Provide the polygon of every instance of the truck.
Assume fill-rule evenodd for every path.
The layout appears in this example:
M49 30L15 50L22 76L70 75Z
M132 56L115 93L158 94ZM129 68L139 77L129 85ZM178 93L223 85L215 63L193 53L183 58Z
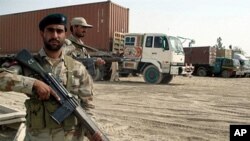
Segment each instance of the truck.
M137 73L143 76L145 82L152 84L157 84L161 83L166 84L170 83L174 76L179 75L190 76L193 70L193 66L186 66L184 63L184 53L182 44L177 37L167 35L163 33L125 33L124 36L125 40L124 41L124 45L122 48L118 48L119 51L123 52L123 60L120 64L120 71L123 75L127 75L130 73Z
M185 56L185 63L194 65L194 69L193 74L199 76L220 76L226 78L232 77L234 76L238 76L242 75L241 71L240 70L240 64L239 60L235 59L232 59L231 54L227 52L230 52L228 51L221 51L214 47L208 46L205 46L201 47L188 47L184 48ZM223 52L225 53L220 53Z
M241 67L242 74L243 76L248 77L250 76L250 60L243 55L244 54L237 53L233 53L233 58L239 60Z
M111 75L111 71L110 69L111 63L115 61L119 63L121 75L127 75L133 73L142 74L145 82L152 84L157 84L161 83L168 84L172 80L174 76L179 75L190 76L193 70L193 66L188 66L184 64L184 54L183 47L180 41L177 37L171 36L161 33L123 33L115 32L113 40L112 52L106 51L101 51L93 47L85 45L85 47L88 51L91 57L92 58L74 58L84 64L95 81L102 80L109 80ZM97 57L99 57L105 60L107 63L101 66L96 66L94 62ZM3 61L14 57L7 56L5 57L1 57ZM116 55L118 51L120 55Z

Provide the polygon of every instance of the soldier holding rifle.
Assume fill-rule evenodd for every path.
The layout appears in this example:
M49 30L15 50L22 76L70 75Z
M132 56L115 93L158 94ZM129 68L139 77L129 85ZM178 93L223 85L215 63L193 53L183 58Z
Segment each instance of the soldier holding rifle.
M25 93L29 98L25 102L27 112L26 119L26 125L27 127L25 141L83 141L88 128L84 127L76 116L72 113L59 124L50 116L60 107L60 98L55 90L43 80L41 76L34 71L18 63L16 66L10 66L9 69L1 69L0 78L0 90L5 91L13 91ZM68 92L69 92L80 102L85 102L81 100L93 95L93 80L83 65L65 54L63 46L65 39L67 28L67 17L62 14L50 14L42 19L39 24L40 34L43 40L44 46L40 50L37 55L34 56L35 60L39 63L46 72L52 73L61 85L66 87ZM103 140L98 138L98 136L86 134L89 140ZM11 69L20 69L12 72L19 72L20 74L12 73Z

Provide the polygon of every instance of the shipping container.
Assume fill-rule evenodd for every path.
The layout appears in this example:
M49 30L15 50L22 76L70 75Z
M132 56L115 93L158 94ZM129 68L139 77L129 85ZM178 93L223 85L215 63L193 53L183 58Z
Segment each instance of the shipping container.
M112 44L114 32L120 32L125 33L129 32L128 26L129 24L129 9L114 3L110 1L104 1L106 2L101 2L70 6L39 10L20 13L5 15L0 16L0 55L16 53L23 48L27 48L29 51L34 52L38 51L43 45L41 37L39 31L38 25L41 19L45 16L52 13L62 13L68 17L68 24L73 17L84 17L88 23L95 27L88 29L86 36L84 37L84 41L86 45L99 49L103 51L112 51ZM68 29L67 36L70 34L69 25L68 25Z
M185 63L190 64L213 64L215 60L216 56L216 48L208 46L204 46L202 47L190 47L184 48L185 56Z
M216 48L209 46L203 46L199 47L192 47L184 48L185 58L185 63L188 64L192 64L194 67L193 75L203 76L212 75L214 67L213 68L216 58Z

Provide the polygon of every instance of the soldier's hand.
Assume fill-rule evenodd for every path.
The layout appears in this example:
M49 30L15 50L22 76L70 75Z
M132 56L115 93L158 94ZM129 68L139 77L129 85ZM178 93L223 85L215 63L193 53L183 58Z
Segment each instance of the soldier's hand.
M101 135L97 132L93 135L90 135L88 132L86 135L90 141L102 141Z
M60 98L55 92L52 88L42 81L38 80L35 80L34 85L33 83L33 88L35 91L37 95L38 93L39 100L48 100L50 96L51 95L57 99L59 102L60 100Z
M102 65L106 63L102 58L97 58L96 63L98 65Z

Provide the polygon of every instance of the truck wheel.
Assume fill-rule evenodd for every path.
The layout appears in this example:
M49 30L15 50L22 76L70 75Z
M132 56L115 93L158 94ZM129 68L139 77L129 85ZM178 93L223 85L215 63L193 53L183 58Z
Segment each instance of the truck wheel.
M223 70L221 76L224 78L228 78L232 76L230 75L232 75L230 71L227 70Z
M199 76L207 76L207 72L206 68L202 67L200 67L199 69L198 67L197 74Z
M160 82L163 84L167 84L171 82L173 78L173 75L165 74L163 77L162 81Z
M162 73L160 73L158 69L153 65L150 65L146 67L143 72L143 77L145 82L155 84L159 84L162 80Z

